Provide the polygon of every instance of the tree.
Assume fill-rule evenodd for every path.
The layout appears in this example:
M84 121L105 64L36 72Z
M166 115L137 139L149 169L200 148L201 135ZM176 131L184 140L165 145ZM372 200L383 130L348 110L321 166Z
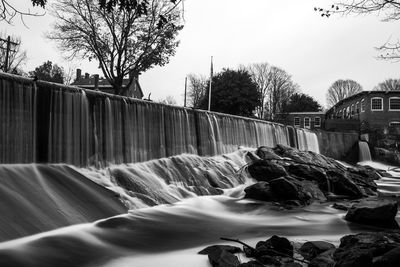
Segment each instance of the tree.
M335 4L331 4L330 8L325 8L315 7L314 10L320 13L324 17L329 17L333 14L339 13L342 14L375 14L383 16L383 21L389 22L390 21L396 21L400 20L400 0L346 0ZM382 53L380 56L381 59L398 60L400 59L400 42L394 42L388 41L381 46L377 48Z
M374 89L374 90L383 91L389 91L400 90L400 79L388 79L378 84Z
M37 79L52 82L64 84L65 75L64 71L62 67L60 67L56 64L53 65L51 61L46 61L48 62L44 62L41 66L36 67L34 71L29 72L29 75L37 77Z
M208 88L208 82L205 76L192 74L187 75L188 83L188 87L187 98L189 106L195 108L199 108L200 103L202 99L205 95Z
M16 74L22 74L22 70L21 68L24 64L27 58L26 51L21 50L21 39L18 37L10 36L10 42L8 45L8 37L6 33L0 33L0 68L5 72Z
M257 84L258 90L261 96L260 106L258 107L257 108L256 112L258 117L260 118L264 118L265 108L265 100L266 102L268 95L270 87L271 89L272 79L272 73L271 71L272 67L267 63L255 63L250 65L246 68L251 75L253 81Z
M212 79L211 109L213 111L242 116L252 116L255 109L259 104L260 100L260 96L256 85L251 78L250 74L244 70L236 70L224 69L223 71L215 75ZM208 90L201 101L200 108L207 109L208 105Z
M283 107L284 103L288 102L291 95L299 91L299 86L292 81L291 76L284 70L277 67L272 67L270 71L270 85L268 91L267 101L265 103L265 107L268 113L266 118L271 120L275 119L277 113L283 113Z
M356 81L347 79L348 80L338 80L333 83L329 88L326 95L327 103L328 107L334 106L335 104L344 99L362 91L364 91L363 90L362 86L358 83Z
M315 112L322 111L322 108L320 104L315 100L311 97L305 94L300 93L296 93L292 95L291 94L289 101L283 105L283 113L296 112Z
M114 88L116 94L124 95L125 91L140 73L145 71L156 65L162 66L168 63L170 57L174 55L179 42L175 40L178 33L183 27L181 23L181 10L169 1L157 0L148 0L147 16L143 16L143 11L139 12L135 9L105 9L94 3L94 0L59 0L54 5L52 11L56 19L53 30L48 37L57 42L61 50L67 53L69 58L79 57L91 60L96 59L105 77ZM158 19L160 15L169 19L163 26L159 28ZM129 75L129 81L127 85L122 87L124 77Z

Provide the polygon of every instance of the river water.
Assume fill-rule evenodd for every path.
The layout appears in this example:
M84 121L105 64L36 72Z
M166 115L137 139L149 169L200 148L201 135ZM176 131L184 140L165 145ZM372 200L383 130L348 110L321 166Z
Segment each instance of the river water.
M47 221L55 225L50 232L39 229L40 233L6 241L0 243L0 266L105 266L109 267L142 266L209 266L207 256L197 255L198 251L210 244L222 244L220 237L239 239L253 245L260 240L266 240L272 235L286 236L292 241L323 240L338 244L342 235L375 229L354 224L349 224L343 219L345 212L331 208L331 203L315 203L307 207L285 210L274 204L243 199L243 188L254 182L242 168L246 163L246 148L233 153L215 157L200 157L192 155L184 155L137 164L117 165L101 170L58 165L47 165L43 166L29 165L23 168L36 168L36 173L44 188L52 188L49 199L55 203L63 196L64 202L73 197L76 189L68 187L69 192L57 192L43 179L44 173L49 177L68 173L69 178L86 177L117 195L129 209L128 213L91 222L64 227L56 226L65 219L52 216L45 217ZM397 172L391 171L396 177L384 178L378 182L380 193L387 195L400 195L400 177ZM82 211L80 215L84 217L89 209L102 204L94 198L89 208L77 201L75 206ZM208 195L215 193L209 185L218 182L223 191L221 195ZM41 221L45 216L37 212L24 220ZM13 218L8 222L17 229L21 218ZM363 162L383 170L390 167L370 162ZM104 196L104 191L90 191L92 195ZM0 169L0 175L10 171L10 164L8 169ZM57 206L48 205L44 208L57 210ZM31 195L31 205L35 206L35 198ZM14 180L18 180L17 174L23 172L16 170ZM19 185L12 184L13 191L17 189ZM24 205L29 209L28 202Z

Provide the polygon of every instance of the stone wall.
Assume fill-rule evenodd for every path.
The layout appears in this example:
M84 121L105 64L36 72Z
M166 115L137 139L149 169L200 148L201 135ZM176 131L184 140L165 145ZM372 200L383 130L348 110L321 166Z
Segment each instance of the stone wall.
M350 163L358 161L358 145L359 135L360 134L356 133L329 132L320 130L316 132L319 144L321 154L339 160L343 160Z

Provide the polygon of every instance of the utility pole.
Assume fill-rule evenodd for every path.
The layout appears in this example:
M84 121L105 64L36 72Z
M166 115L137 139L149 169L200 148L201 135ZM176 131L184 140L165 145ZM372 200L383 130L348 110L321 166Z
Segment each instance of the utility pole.
M6 45L6 48L2 47L4 46L0 46L0 49L4 50L4 49L6 50L5 55L5 59L3 71L6 72L10 71L9 70L9 64L10 52L16 52L16 50L11 50L11 45L16 46L20 44L12 41L11 40L10 36L8 36L7 39L0 38L0 41L7 44Z
M187 77L185 77L185 85L184 100L184 107L186 107L187 103Z
M211 99L212 85L213 69L213 58L211 55L211 64L210 75L209 88L209 92L208 107L208 111L210 111L211 103Z

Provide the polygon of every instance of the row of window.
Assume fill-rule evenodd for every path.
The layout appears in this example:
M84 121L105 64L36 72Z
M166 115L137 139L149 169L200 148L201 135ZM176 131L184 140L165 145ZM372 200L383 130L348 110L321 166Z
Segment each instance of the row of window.
M311 126L311 119L309 117L305 117L304 120L304 128L310 128ZM321 118L319 117L314 117L314 127L320 127L321 125ZM294 117L294 126L296 127L300 127L300 117Z
M362 99L361 102L356 101L358 102L352 104L346 108L344 108L336 112L336 117L343 118L341 117L346 118L351 117L361 112L365 112L366 108L365 101L365 99ZM371 111L383 111L383 98L379 97L375 97L371 98ZM390 98L389 99L389 111L400 111L400 97L392 97Z

